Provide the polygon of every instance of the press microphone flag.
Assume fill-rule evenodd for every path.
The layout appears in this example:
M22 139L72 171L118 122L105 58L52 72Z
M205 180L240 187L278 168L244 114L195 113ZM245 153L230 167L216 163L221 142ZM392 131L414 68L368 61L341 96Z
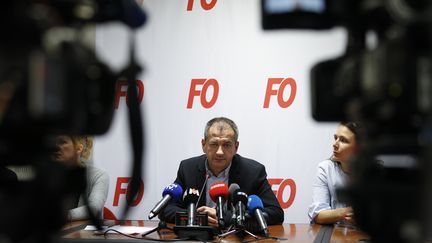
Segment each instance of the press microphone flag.
M224 204L229 194L228 187L225 183L221 182L216 182L211 186L209 190L209 194L211 198L216 204L217 205L216 212L218 220L218 223L220 228L224 228L225 227L224 214Z
M260 230L263 234L264 236L268 237L268 231L267 224L262 211L264 208L262 201L257 195L250 195L248 198L248 204L247 202L248 211L250 215L254 215L257 221L260 228Z
M148 216L149 220L153 218L160 213L161 210L167 206L170 201L177 202L181 196L183 192L183 191L182 187L178 184L176 183L172 183L164 188L162 195L163 197L155 206L150 212Z
M183 197L183 201L188 205L187 210L188 216L188 220L187 224L188 226L192 226L195 225L196 205L199 198L199 192L197 189L193 188L188 188L190 189L185 190Z

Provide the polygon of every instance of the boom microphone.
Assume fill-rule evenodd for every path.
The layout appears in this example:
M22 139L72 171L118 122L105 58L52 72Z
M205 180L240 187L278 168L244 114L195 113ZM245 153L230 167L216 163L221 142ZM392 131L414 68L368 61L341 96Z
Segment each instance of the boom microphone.
M269 235L266 221L263 215L262 211L264 208L262 201L257 195L251 195L248 197L248 201L247 205L248 209L250 215L254 215L257 220L261 232L262 232L265 237L268 237Z
M185 191L183 196L183 200L188 206L187 210L188 218L187 226L192 226L196 225L195 219L196 213L196 207L197 201L199 197L199 192L198 190L193 188L190 188Z
M182 188L179 184L173 183L164 188L162 195L163 197L155 206L150 212L148 216L149 219L151 219L158 215L162 209L166 207L171 200L174 202L178 201L183 192Z
M224 214L224 204L226 200L228 197L228 187L225 183L221 182L216 182L211 186L209 190L209 194L211 198L217 205L216 211L218 220L219 228L223 228L225 227Z

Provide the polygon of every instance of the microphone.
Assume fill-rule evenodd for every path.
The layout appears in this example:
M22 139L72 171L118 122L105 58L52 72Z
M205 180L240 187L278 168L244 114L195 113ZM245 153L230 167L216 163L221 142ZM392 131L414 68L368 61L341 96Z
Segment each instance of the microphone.
M192 226L196 225L195 219L196 213L196 204L200 194L199 194L198 190L193 188L188 188L184 193L183 197L183 201L187 204L188 204L187 212L188 216L187 226Z
M197 205L198 205L202 195L203 195L204 188L206 187L207 182L210 177L210 175L206 170L206 175L205 173L206 178L204 182L200 191L198 200L197 201Z
M150 212L148 216L149 219L151 219L158 215L162 209L166 207L171 200L174 202L178 201L183 192L183 191L182 187L178 184L176 183L172 183L164 188L162 195L163 197L155 206Z
M236 226L240 228L244 228L245 226L245 214L246 206L248 199L248 195L244 192L239 189L234 191L231 195L231 199L235 207L236 216L235 221Z
M117 20L121 21L125 24L131 28L135 29L141 26L146 22L147 18L146 14L144 12L141 7L137 4L135 0L96 0L98 9L96 16L94 16L94 20L98 22L103 22L113 20Z
M218 223L220 228L224 228L225 227L224 214L224 204L227 197L228 199L228 187L225 183L221 182L216 182L211 186L209 190L209 194L211 198L217 205L216 211L218 220Z
M234 195L234 193L240 189L239 185L235 183L232 183L229 187L229 193L230 197L229 198L229 203L231 207L232 211L231 223L234 223L236 219L236 212L233 199Z
M248 201L247 205L248 209L250 215L254 215L257 220L260 230L263 234L266 237L270 236L269 235L267 224L262 211L264 208L262 201L257 195L251 195L248 197Z

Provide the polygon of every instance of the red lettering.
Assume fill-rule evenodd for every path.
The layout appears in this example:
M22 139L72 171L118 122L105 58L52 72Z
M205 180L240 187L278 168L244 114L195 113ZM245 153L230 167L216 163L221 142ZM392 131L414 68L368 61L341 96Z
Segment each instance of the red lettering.
M118 109L121 97L125 97L126 101L126 103L128 106L129 108L129 102L127 94L127 89L125 90L124 91L123 87L128 87L128 83L127 80L118 80L116 84L115 99L115 109ZM138 103L141 104L143 99L144 93L144 85L142 81L140 80L136 80L137 91L138 93L137 95Z
M127 190L128 189L122 188L122 184L130 183L129 182L130 178L124 177L118 177L117 180L115 192L113 202L113 206L118 206L119 204L119 198L121 194L126 194Z
M200 95L200 91L196 90L196 86L198 85L202 85L207 80L205 79L192 79L191 82L189 94L187 108L190 109L192 108L193 104L193 100L195 96L199 96Z
M285 209L290 207L294 201L296 193L296 185L293 179L286 179L280 184L277 196L279 202L282 208ZM291 187L290 188L290 195L287 201L283 201L283 195L287 186Z
M218 0L210 0L209 4L208 2L207 4L207 0L201 0L200 2L203 9L207 11L210 10L216 5L217 1ZM192 11L194 3L194 0L188 0L187 9L187 11Z
M187 107L190 110L193 106L194 97L196 96L200 96L200 101L202 106L207 109L212 107L216 102L218 97L219 91L219 85L216 79L192 79L191 82L188 100ZM211 85L213 88L213 94L210 100L208 102L207 97L207 93L208 89ZM197 85L202 85L202 89L201 91L197 89Z
M193 6L194 2L194 0L188 0L187 11L192 11Z
M297 87L294 79L290 78L282 79L284 78L269 78L268 80L265 97L264 104L263 108L269 108L270 98L272 96L278 95L277 96L277 100L280 107L285 108L289 107L293 102L296 96ZM291 88L291 91L289 96L287 100L285 101L283 96L284 94L285 89L288 84ZM277 84L275 85L280 84L279 88L277 89L273 89L273 85Z
M127 81L125 80L118 80L116 84L115 95L115 109L118 109L120 98L121 97L127 97L127 92L123 90L122 89L123 86L127 86Z
M201 98L201 103L204 108L211 108L215 103L217 99L219 92L219 86L218 82L214 79L208 79L205 83L203 87ZM206 98L206 96L208 88L210 85L213 86L213 95L210 101L208 103Z
M131 206L133 207L138 205L141 201L143 197L144 193L144 185L141 179L139 190L137 194L133 199L130 205ZM130 198L130 191L131 189L130 184L131 186L130 182L127 189L127 193L126 197L129 198Z
M282 108L286 108L290 106L293 102L296 95L296 89L297 89L295 80L291 78L286 78L281 84L278 94L278 103ZM291 92L289 97L287 101L285 101L283 100L283 96L285 88L289 84L291 88Z
M279 185L282 181L283 179L278 178L274 178L270 179L269 177L268 181L271 187L273 188L274 185ZM277 194L277 190L272 190L275 195L276 197L278 193Z
M277 198L282 208L285 209L290 207L294 201L296 194L296 186L295 181L291 179L274 178L272 179L268 179L270 186L272 187L275 185L279 185L278 189L276 190L272 190L275 195ZM285 189L288 185L290 188L290 193L289 197L285 202L284 199L284 195Z
M206 3L208 2L205 0L201 0L201 5L203 9L207 11L210 10L214 7L217 2L217 0L211 0L210 3Z
M130 184L131 178L129 177L118 177L117 180L115 192L113 202L113 206L118 206L119 204L120 194L124 194L128 199L130 195ZM140 187L138 193L131 203L131 206L137 206L141 201L143 197L144 193L144 184L141 180L140 183ZM122 184L127 184L127 188L122 187Z

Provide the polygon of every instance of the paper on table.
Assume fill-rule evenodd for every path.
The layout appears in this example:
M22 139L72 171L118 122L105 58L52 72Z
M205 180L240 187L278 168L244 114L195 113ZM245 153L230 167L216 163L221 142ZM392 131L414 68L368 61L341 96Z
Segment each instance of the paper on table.
M116 225L111 227L103 226L102 229L103 227L102 231L98 231L95 233L101 233L101 234L105 233L108 229L112 229L120 232L126 234L142 234L149 231L153 229L152 227L148 227L130 226L126 226ZM84 230L97 230L97 228L96 227L92 225L88 225ZM114 231L113 231L109 231L106 233L118 233Z

